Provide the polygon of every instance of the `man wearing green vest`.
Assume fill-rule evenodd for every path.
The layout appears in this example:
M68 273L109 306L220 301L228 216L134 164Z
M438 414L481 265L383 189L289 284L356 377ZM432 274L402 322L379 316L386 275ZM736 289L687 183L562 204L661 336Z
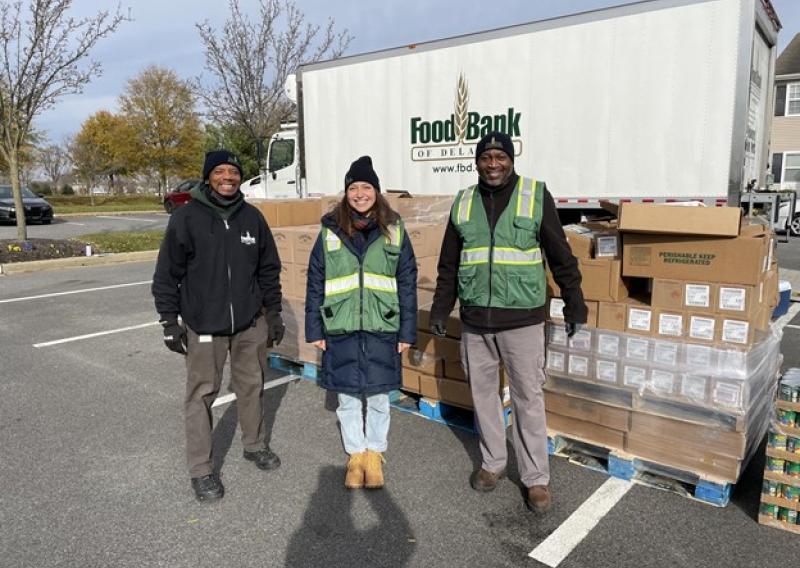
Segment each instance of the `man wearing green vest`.
M566 240L552 197L542 181L518 176L514 170L514 146L510 136L492 131L478 142L475 153L479 184L461 190L456 197L444 236L438 267L438 279L430 318L432 334L445 335L447 318L458 299L462 324L461 357L470 385L480 437L481 467L471 475L470 483L475 490L485 492L493 490L498 480L505 476L507 457L503 407L499 392L499 367L502 362L506 370L512 399L513 421L512 437L521 480L526 489L526 504L532 511L543 512L550 506L548 453L543 392L545 351L545 259L562 293L567 335L572 336L587 319L587 310L580 287L581 277L576 260Z

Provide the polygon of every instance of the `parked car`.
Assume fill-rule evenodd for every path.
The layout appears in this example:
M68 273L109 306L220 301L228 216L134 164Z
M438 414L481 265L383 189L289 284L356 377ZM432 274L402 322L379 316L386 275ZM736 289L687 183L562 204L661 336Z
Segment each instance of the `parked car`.
M191 200L191 196L189 193L193 188L201 182L201 180L195 179L190 179L182 182L174 189L166 194L164 197L163 204L165 210L169 215L177 208L185 204Z
M25 217L27 223L38 222L45 224L50 224L53 218L53 208L46 200L35 194L27 187L21 187ZM16 210L11 185L0 185L0 222L11 222L16 223Z
M791 235L796 237L800 236L800 211L795 211L791 221L789 218L789 212L790 204L785 202L781 204L778 217L778 222L780 227L785 227L785 230L789 231ZM798 207L800 207L800 200L798 203Z

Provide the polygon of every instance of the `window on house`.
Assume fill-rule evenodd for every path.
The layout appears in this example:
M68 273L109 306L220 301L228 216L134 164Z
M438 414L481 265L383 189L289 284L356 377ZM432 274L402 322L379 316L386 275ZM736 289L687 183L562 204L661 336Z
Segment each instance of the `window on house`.
M785 182L800 182L800 153L791 154L787 153L784 157L785 161L783 180Z
M800 115L800 83L793 83L788 85L787 94L787 110L786 115Z

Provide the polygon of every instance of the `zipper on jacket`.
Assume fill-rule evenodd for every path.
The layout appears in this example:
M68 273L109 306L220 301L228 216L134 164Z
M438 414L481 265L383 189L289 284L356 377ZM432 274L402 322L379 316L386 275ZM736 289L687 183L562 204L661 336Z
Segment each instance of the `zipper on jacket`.
M225 240L226 245L224 248L226 256L226 260L228 281L229 289L228 287L229 300L231 323L231 334L235 333L234 309L231 292L232 288L232 277L229 257L227 247L227 234ZM227 232L230 228L227 219L222 219Z
M487 311L487 326L490 330L492 327L492 298L493 262L493 256L495 244L495 230L496 226L495 213L494 192L489 192L490 202L490 214L489 218L490 228L489 268L489 284L488 288L489 292Z

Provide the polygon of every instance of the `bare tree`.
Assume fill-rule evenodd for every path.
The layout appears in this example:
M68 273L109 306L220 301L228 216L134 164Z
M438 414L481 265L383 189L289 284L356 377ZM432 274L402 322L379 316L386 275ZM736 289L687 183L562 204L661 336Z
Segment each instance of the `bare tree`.
M239 0L229 0L229 17L218 34L208 21L196 25L206 50L205 68L217 83L211 86L204 85L201 77L197 80L198 94L211 118L219 125L234 125L243 129L260 148L264 140L279 128L281 122L290 117L293 111L292 105L283 93L284 83L299 64L340 57L352 39L347 30L335 32L333 19L329 19L325 28L307 22L305 17L292 0L258 0L259 12L257 21L253 21L241 11Z
M38 148L36 154L38 164L46 174L53 184L53 192L58 193L59 184L63 176L69 172L71 165L67 144L51 144Z
M27 240L27 230L20 187L20 152L31 129L33 120L40 113L50 108L63 96L82 92L84 86L101 72L100 64L95 61L83 62L98 41L116 30L124 19L118 6L114 14L102 10L93 17L76 19L67 15L73 0L31 0L25 3L28 15L23 14L23 1L11 2L0 0L0 146L0 156L7 164L17 212L17 233L20 240Z

